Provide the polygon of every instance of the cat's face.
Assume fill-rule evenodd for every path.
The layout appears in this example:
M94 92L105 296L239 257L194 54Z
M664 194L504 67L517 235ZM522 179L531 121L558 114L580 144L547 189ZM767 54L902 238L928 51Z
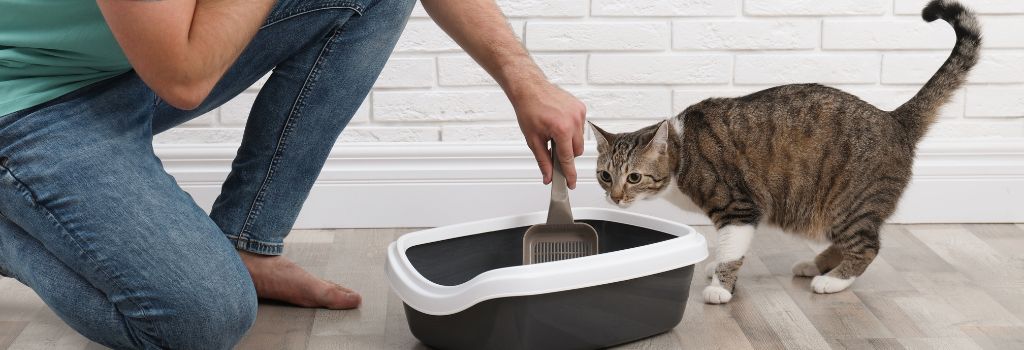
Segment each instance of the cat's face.
M638 199L650 198L670 186L676 162L672 158L675 153L670 147L671 128L668 122L663 122L629 133L611 134L591 123L597 141L599 154L597 161L597 180L606 193L606 199L621 207L627 207Z

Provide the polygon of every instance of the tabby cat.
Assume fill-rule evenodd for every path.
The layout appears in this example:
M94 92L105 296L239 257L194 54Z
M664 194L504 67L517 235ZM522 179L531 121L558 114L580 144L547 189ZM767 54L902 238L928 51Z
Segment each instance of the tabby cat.
M940 18L952 24L957 38L952 54L926 84L909 102L887 113L843 91L816 84L784 85L737 98L710 98L689 107L674 118L630 133L611 134L592 124L598 144L597 177L609 200L623 207L668 188L672 182L708 215L720 233L716 260L707 271L712 280L702 293L706 304L729 303L745 255L758 224L771 224L807 238L828 241L832 244L811 261L800 262L791 269L796 276L813 277L811 288L817 293L834 293L846 289L871 263L880 250L879 229L893 211L910 179L916 146L938 115L939 110L965 81L969 71L978 61L981 42L980 25L973 12L953 0L933 0L923 9L923 19L930 22Z

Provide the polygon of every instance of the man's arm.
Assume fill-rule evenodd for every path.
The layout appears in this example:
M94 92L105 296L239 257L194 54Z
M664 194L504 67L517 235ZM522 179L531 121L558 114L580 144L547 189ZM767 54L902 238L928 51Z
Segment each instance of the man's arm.
M133 67L145 83L159 96L172 106L182 109L194 109L207 97L214 86L231 66L254 36L276 1L272 0L239 1L235 0L185 0L163 1L96 0L105 19Z
M573 159L583 153L583 127L586 111L585 106L573 96L549 82L517 39L493 0L421 0L430 17L480 64L498 83L503 89L515 108L520 126L543 174L545 184L551 180L551 158L546 145L548 140L553 140L559 145L557 157L566 176L570 188L575 188L577 175Z

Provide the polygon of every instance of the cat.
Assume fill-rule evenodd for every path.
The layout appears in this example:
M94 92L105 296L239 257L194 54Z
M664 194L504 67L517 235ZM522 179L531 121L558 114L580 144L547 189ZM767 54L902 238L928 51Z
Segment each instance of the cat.
M941 18L954 27L957 42L949 58L913 98L892 112L883 111L844 91L816 84L798 84L775 87L738 98L711 98L690 106L674 118L630 133L612 134L591 123L598 146L597 179L610 201L624 207L643 197L659 194L673 183L709 216L720 234L716 258L707 271L712 283L703 290L704 302L714 305L731 301L738 273L758 224L770 224L810 239L830 241L831 245L811 261L798 262L792 269L795 276L812 277L811 287L815 293L835 293L846 289L861 275L880 251L879 228L893 212L910 179L916 146L937 117L939 110L965 81L968 73L979 59L981 27L974 13L954 0L932 0L922 11L923 20L930 22Z

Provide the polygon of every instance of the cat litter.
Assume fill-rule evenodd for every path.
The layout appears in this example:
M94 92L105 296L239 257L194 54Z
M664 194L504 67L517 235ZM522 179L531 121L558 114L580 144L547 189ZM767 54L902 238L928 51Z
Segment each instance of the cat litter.
M658 218L615 210L592 208L572 209L576 221L592 225L599 235L599 252L595 255L543 263L523 264L523 236L531 225L546 222L546 212L505 217L430 229L406 234L388 247L387 270L390 286L404 302L410 332L424 344L441 349L596 349L634 341L667 331L678 325L684 312L694 265L708 256L705 238L688 226Z

